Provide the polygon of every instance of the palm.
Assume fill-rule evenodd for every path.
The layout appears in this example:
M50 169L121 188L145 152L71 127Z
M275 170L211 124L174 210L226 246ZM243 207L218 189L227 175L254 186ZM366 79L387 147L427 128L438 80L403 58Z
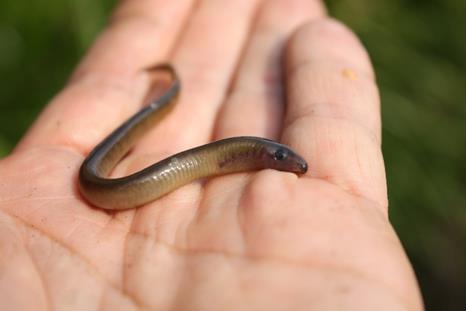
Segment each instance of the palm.
M173 30L178 28L185 13L179 4L179 19L168 22L167 31L159 30L156 42L141 43L132 32L133 45L125 44L129 50L138 44L139 57L134 58L130 51L120 51L117 57L130 59L121 63L104 52L124 39L124 31L116 27L107 31L78 70L70 86L55 99L11 156L0 162L0 172L4 181L0 186L1 207L0 240L9 254L2 270L11 272L2 280L15 290L0 298L14 306L45 307L49 304L58 307L125 309L141 307L163 310L171 308L212 309L272 308L285 309L336 307L340 304L375 306L382 302L389 308L417 308L418 295L414 279L399 243L387 220L383 165L378 142L380 134L376 93L372 88L371 69L360 46L347 31L325 21L303 27L288 46L287 61L282 74L278 51L295 26L321 13L319 5L297 0L293 15L280 9L280 1L264 4L255 27L246 40L254 6L253 2L229 2L233 13L245 17L240 21L227 21L201 13L213 4L202 4L187 17L190 21L171 59L181 72L184 87L179 105L163 124L145 137L115 171L116 175L127 174L176 151L222 137L241 135L267 136L291 144L310 162L310 173L301 179L292 174L266 170L254 173L236 174L190 184L140 209L111 213L92 208L80 196L76 188L77 171L84 155L110 130L136 110L149 86L146 77L138 71L166 55L159 47L174 44ZM353 59L328 48L317 49L323 42L322 31L347 40L347 48L358 56ZM339 98L348 94L348 84L364 93L360 105L373 105L365 108L345 107ZM136 27L141 35L154 32L153 25L126 18L127 28ZM341 95L325 95L318 84L327 79L339 86ZM199 41L207 31L210 38L221 38L227 33L231 38L221 45L215 42ZM133 4L129 2L120 7L119 16ZM317 87L309 87L310 77L315 78ZM208 27L225 22L225 27ZM282 85L281 75L286 78L287 85ZM285 88L287 99L280 95ZM373 299L361 299L369 294Z

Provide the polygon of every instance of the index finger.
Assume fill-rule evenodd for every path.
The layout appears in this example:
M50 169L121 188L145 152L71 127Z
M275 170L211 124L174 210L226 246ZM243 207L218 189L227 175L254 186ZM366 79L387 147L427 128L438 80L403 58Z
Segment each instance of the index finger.
M375 84L373 70L366 52L357 38L345 27L337 22L326 18L308 24L296 32L288 47L286 61L288 104L283 135L283 140L292 145L308 160L309 166L308 175L315 178L324 179L352 193L372 200L385 209L387 202L385 175L380 143L381 131L380 113L378 89Z
M193 3L193 0L170 1L156 0L144 0L138 1L124 0L115 10L109 24L95 42L77 69L64 90L59 93L45 109L18 145L15 150L41 145L64 145L86 154L93 145L140 107L150 83L147 76L140 73L142 69L155 64L168 57Z

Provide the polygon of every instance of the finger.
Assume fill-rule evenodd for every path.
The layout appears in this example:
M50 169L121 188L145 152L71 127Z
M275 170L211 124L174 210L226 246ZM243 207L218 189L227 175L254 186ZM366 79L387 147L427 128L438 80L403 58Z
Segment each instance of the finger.
M231 77L250 29L250 25L256 10L257 1L246 0L224 1L201 0L186 26L177 46L172 61L178 70L182 81L182 88L178 104L163 122L163 126L157 127L140 141L130 156L119 165L115 172L124 174L135 171L177 151L183 150L206 142L211 139L213 125L217 111L223 100L229 85ZM154 202L145 208L139 209L133 222L133 231L147 235L156 234L159 240L172 240L173 234L192 221L198 210L195 206L201 196L202 189L199 183L191 183ZM153 223L152 219L158 219L157 226Z
M274 0L272 1L264 1L258 14L257 19L237 71L236 78L233 83L229 97L223 106L217 121L215 135L216 139L232 136L251 135L273 138L277 138L281 125L284 102L282 95L281 51L287 38L297 26L307 20L323 15L325 11L320 1L296 0ZM224 207L240 201L241 190L250 179L250 175L236 174L214 179L207 183L203 195L203 204L199 207L198 217L204 224L208 223L210 228L215 227L219 228L237 220L237 208L225 209Z
M248 35L257 6L258 1L245 0L237 1L215 1L207 0L200 2L187 25L174 54L172 60L178 70L182 80L182 89L180 99L175 109L163 122L163 127L156 128L141 141L134 153L136 155L154 151L152 142L157 142L158 146L166 146L171 150L164 150L167 154L205 143L211 139L214 122L219 108L223 101L242 50Z
M367 54L358 40L348 29L337 22L326 18L303 26L291 39L287 52L286 63L288 104L283 137L284 141L296 147L308 161L310 169L308 174L312 177L324 179L340 186L350 192L366 197L386 206L386 190L384 168L380 144L380 116L378 91L374 81L373 71Z
M192 0L178 1L146 0L136 1L126 0L116 9L109 25L98 38L78 68L67 86L48 106L22 140L17 149L50 144L66 145L85 153L115 127L140 107L150 80L139 71L165 58L174 45L178 33L190 8Z
M280 131L281 121L284 105L282 85L281 58L285 40L297 26L310 19L323 16L326 12L321 1L298 0L274 0L263 2L259 15L238 70L237 76L228 99L224 105L218 118L215 136L218 138L243 135L253 135L277 138Z
M131 156L123 160L114 171L114 175L125 175L136 171L174 153L203 144L211 140L214 123L218 110L223 101L229 86L231 78L250 30L251 24L257 8L258 1L245 0L237 1L223 1L201 0L192 13L180 37L171 61L177 69L182 81L180 98L173 111L165 118L160 126L156 127L141 139L132 151ZM182 191L183 195L190 191Z
M177 5L166 1L154 0L133 1L125 0L114 11L111 16L109 26L96 41L73 75L71 81L82 79L82 75L97 74L107 76L119 76L127 74L132 75L137 71L152 65L157 61L164 59L169 55L188 14L193 10L193 0L178 1Z

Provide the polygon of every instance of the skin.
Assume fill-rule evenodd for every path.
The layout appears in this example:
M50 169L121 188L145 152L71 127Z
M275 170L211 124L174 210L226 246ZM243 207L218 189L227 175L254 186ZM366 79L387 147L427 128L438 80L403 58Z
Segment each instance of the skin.
M176 1L122 1L105 29L76 70L65 89L52 100L10 156L0 161L0 302L5 309L26 310L66 309L71 310L105 309L114 310L242 310L422 310L422 302L412 268L388 219L386 184L381 150L379 98L371 65L362 45L348 29L326 17L322 3L313 0L233 1ZM303 177L271 170L223 176L204 182L191 183L140 209L120 212L108 212L92 208L77 192L77 173L85 155L113 128L139 109L149 86L149 78L139 70L162 60L169 60L179 69L184 88L179 104L161 126L151 131L117 167L114 176L126 175L178 151L228 136L252 135L276 139L291 146L309 162L309 172Z

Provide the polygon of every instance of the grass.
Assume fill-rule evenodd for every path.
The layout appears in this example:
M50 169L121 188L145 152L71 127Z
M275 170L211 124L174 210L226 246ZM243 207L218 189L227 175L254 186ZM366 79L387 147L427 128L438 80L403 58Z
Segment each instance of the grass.
M457 0L432 1L397 0L383 1L359 0L328 0L328 4L332 15L342 20L357 32L373 59L381 91L383 107L383 149L386 163L391 210L390 217L413 264L421 286L427 309L465 310L466 276L466 106L464 102L466 95L466 44L463 36L466 25L466 2ZM7 154L44 106L63 85L72 69L103 25L114 0L48 0L46 6L44 1L33 0L29 1L3 0L0 4L0 73L4 78L0 86L0 157Z

